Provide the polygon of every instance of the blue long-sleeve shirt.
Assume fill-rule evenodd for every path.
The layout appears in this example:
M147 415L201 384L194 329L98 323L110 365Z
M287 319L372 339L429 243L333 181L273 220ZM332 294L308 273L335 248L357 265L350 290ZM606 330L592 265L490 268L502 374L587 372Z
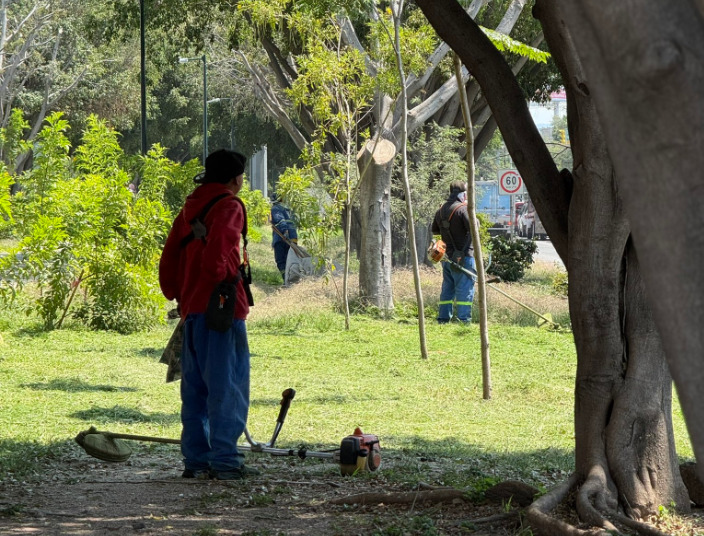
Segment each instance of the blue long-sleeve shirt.
M290 240L297 239L297 233L295 223L289 209L288 209L278 202L271 207L271 222L284 236ZM273 232L272 245L274 245L283 239L275 232Z

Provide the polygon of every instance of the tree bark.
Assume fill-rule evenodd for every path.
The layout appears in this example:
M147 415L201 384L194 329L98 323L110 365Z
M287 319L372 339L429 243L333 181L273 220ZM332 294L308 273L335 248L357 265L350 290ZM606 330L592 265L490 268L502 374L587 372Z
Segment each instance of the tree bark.
M630 241L630 231L614 179L614 172L586 78L577 59L570 36L559 15L560 3L556 0L539 0L535 6L551 50L562 72L568 95L568 118L575 161L571 186L541 176L538 165L521 165L528 148L544 145L534 130L512 119L505 111L520 108L513 79L503 78L508 66L483 49L480 42L468 37L468 27L457 36L455 1L435 0L429 8L431 23L451 27L438 30L454 49L458 45L461 58L481 85L504 137L543 219L543 212L557 224L559 250L568 269L570 284L569 301L578 360L575 394L575 459L577 475L582 484L577 497L578 513L585 522L609 529L602 512L615 512L619 507L637 518L673 501L686 510L690 504L678 471L671 417L671 383L657 331L643 296L640 266ZM556 195L545 190L551 184L564 188ZM424 12L428 0L416 0ZM495 80L502 80L503 89L492 85ZM477 50L479 58L470 58Z
M672 427L671 400L671 381L658 335L648 305L644 302L639 263L631 245L630 230L617 189L612 165L586 77L577 56L568 30L561 22L559 1L538 0L536 14L543 25L550 48L563 77L568 95L568 119L574 161L573 188L569 217L570 307L578 356L575 409L576 471L587 482L582 488L584 511L592 501L600 505L622 501L622 507L636 518L672 501L687 510L689 503L679 472ZM593 490L602 484L602 477L607 484L601 492ZM592 493L591 502L585 495Z
M570 0L564 3L564 19L579 44L578 53L590 82L588 87L603 123L605 139L618 174L618 184L633 232L634 245L642 262L643 277L677 388L695 453L700 462L704 459L704 413L701 409L704 396L704 308L702 301L704 294L704 236L701 232L702 152L702 133L704 129L704 99L700 96L704 82L704 3L693 0L662 4L646 0L605 5L591 0L580 2ZM704 463L698 463L699 476L704 479Z
M359 196L361 223L360 270L360 298L365 304L373 305L386 312L393 310L391 279L391 271L392 259L391 255L390 210L391 174L396 148L392 142L383 139L367 141L357 156L357 163L360 175L360 191Z

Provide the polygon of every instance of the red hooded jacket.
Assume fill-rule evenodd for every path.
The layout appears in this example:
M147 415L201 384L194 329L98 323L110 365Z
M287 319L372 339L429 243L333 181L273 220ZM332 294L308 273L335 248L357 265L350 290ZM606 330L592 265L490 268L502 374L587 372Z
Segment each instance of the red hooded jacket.
M177 300L182 318L193 313L205 313L210 296L217 284L224 280L232 281L239 274L241 233L244 225L244 211L232 192L223 184L207 183L198 187L186 200L184 207L174 221L161 256L159 267L159 279L162 292L168 300ZM231 193L226 197L213 204L203 220L208 232L205 242L196 238L183 247L180 242L191 233L190 221L198 216L206 204L215 197L224 193ZM249 307L242 281L237 284L237 299L234 318L245 320L249 311Z

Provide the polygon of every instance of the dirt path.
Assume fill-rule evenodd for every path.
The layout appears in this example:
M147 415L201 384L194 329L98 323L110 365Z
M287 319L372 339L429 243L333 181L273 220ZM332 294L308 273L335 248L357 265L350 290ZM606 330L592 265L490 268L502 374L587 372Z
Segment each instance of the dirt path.
M398 505L330 505L328 500L368 492L405 492L413 490L408 484L390 482L388 475L393 475L394 460L384 460L384 468L393 470L354 477L342 477L334 464L318 461L260 456L250 458L252 465L263 471L261 475L243 482L196 481L180 478L180 463L176 454L157 452L138 455L121 464L104 463L82 454L66 459L57 459L44 468L42 477L5 481L0 488L0 534L85 535L157 534L206 536L215 535L277 536L282 535L380 535L491 534L516 534L516 521L503 519L495 524L482 523L470 530L469 520L505 513L501 505L491 504L480 505L460 499L447 503Z

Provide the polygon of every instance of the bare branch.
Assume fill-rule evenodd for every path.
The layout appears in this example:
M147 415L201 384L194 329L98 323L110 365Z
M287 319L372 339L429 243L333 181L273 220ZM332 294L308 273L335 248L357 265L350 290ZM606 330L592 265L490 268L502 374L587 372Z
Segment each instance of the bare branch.
M301 150L306 146L307 142L306 138L296 126L286 112L284 107L281 103L265 77L251 64L243 53L238 52L253 79L255 91L270 114L277 119L293 140L299 150Z
M429 58L429 66L421 77L417 77L411 74L408 78L407 88L409 98L411 98L426 85L428 81L439 64L451 50L449 46L443 41ZM474 0L467 9L466 11L473 20L480 10L489 0Z

